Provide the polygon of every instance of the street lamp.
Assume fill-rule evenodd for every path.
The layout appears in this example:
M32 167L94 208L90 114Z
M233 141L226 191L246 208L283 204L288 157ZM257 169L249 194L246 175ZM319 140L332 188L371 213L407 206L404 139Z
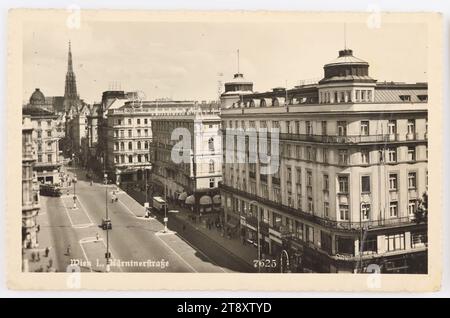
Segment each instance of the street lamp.
M260 239L260 215L259 210L257 205L257 201L253 200L248 203L250 211L253 204L256 206L257 218L257 248L258 266L258 273L260 273L261 252Z
M165 183L164 192L165 192L165 196L164 213L164 233L167 233L168 231L167 225L168 221L167 212L167 183Z
M106 227L106 252L105 256L106 260L106 266L105 270L106 272L110 272L110 261L109 242L109 224L108 219L109 221L108 210L108 200L107 195L108 191L107 182L107 178L108 176L106 172L104 173L105 193L105 210L107 226Z
M283 257L285 254L286 260L286 265L288 269L287 272L291 272L289 270L289 256L288 252L284 249L281 251L280 260L280 272L283 273Z
M73 194L73 198L74 204L73 209L76 209L77 208L76 203L76 188L77 178L75 174L72 180L74 188L72 189L74 190Z

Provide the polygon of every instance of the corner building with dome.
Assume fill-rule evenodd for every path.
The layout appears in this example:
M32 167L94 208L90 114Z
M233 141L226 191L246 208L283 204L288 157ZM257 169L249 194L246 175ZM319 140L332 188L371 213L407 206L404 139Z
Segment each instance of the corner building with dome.
M324 75L320 81L291 88L278 88L265 92L253 92L252 82L235 80L244 78L242 74L236 74L235 78L225 85L225 91L222 95L221 121L223 133L223 144L226 148L227 134L234 129L279 129L279 153L268 153L272 160L277 159L280 168L270 174L261 173L265 164L260 161L239 163L227 162L227 152L233 152L231 156L237 156L237 149L223 149L223 181L220 187L225 221L229 227L238 233L247 242L260 248L262 259L280 259L281 255L289 255L291 271L324 273L351 272L364 272L370 264L379 265L381 273L427 273L427 219L418 217L418 210L427 195L428 181L427 159L428 131L427 115L428 103L428 83L379 82L369 76L369 63L354 56L351 49L340 50L337 58L324 66ZM247 157L259 148L250 145L247 137L244 149Z

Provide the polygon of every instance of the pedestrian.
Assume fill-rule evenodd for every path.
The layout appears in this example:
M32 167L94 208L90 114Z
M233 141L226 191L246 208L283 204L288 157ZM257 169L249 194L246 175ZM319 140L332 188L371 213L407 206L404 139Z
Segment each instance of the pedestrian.
M40 255L39 250L36 255L37 259L37 261L40 261Z
M71 254L71 248L70 243L67 248L67 255L70 256Z
M96 233L96 241L99 241L99 235L100 234Z
M40 224L38 224L37 227L37 232L40 232Z
M52 258L50 258L48 262L48 265L49 269L52 268L53 262Z
M48 257L49 253L49 247L46 247L45 252L45 257Z
M36 256L35 252L33 251L31 254L32 263L33 262L35 262Z

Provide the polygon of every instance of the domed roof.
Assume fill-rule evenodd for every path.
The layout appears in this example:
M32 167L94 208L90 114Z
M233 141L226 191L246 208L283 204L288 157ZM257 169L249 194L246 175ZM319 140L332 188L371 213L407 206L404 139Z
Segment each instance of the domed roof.
M347 64L363 64L367 65L369 64L365 61L361 59L354 56L353 55L353 51L350 49L346 49L339 51L339 56L335 59L329 63L325 65L325 67L329 66Z
M30 98L30 104L35 105L44 104L45 102L45 97L43 93L41 92L39 88L36 88L34 92L32 94Z

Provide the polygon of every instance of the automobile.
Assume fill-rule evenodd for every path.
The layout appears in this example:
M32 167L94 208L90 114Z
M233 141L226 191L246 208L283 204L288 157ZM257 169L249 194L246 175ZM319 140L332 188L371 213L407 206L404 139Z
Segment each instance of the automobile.
M40 184L39 189L39 194L45 196L60 197L62 194L61 188L57 185L49 184Z
M102 221L102 225L101 225L103 230L112 229L112 224L110 219L103 218Z

